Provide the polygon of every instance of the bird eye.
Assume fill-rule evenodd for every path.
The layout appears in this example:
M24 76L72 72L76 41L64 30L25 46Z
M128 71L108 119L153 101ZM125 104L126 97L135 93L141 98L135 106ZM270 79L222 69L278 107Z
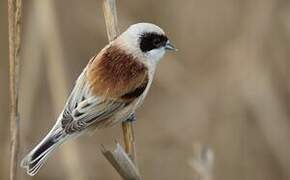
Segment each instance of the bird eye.
M154 38L153 41L153 45L156 47L160 47L162 44L162 42L160 38Z
M140 50L141 48L142 52L146 52L150 51L154 49L158 49L165 46L167 41L167 37L165 35L154 33L144 33L144 34L140 36Z

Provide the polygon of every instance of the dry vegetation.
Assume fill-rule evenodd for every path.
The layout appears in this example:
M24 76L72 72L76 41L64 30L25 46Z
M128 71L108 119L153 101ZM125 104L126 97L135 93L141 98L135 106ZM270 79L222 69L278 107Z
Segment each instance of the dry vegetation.
M128 0L118 2L119 24L121 32L130 24L140 21L150 21L163 27L179 49L178 53L168 54L160 64L154 84L142 108L137 112L138 120L135 129L137 144L139 166L143 179L163 180L178 179L192 180L203 176L196 167L210 167L204 172L211 172L203 179L226 180L290 180L290 129L290 88L289 84L290 68L290 2L286 0L189 0L181 2L172 0L162 1L147 0L141 1ZM84 1L72 0L52 1L26 0L24 5L20 100L20 111L22 119L21 134L21 155L26 152L42 138L53 124L65 101L74 81L89 59L107 43L106 31L101 2L92 0ZM34 179L119 179L118 175L98 150L100 144L110 145L114 138L122 142L122 133L119 125L110 129L96 131L94 135L83 137L66 144L50 159L46 165ZM1 84L0 99L1 106L0 113L0 179L8 179L9 129L8 102L8 42L7 1L0 0L0 51L1 55L0 68L0 80ZM207 150L196 154L193 144ZM214 161L204 161L214 157ZM31 179L25 175L22 179Z

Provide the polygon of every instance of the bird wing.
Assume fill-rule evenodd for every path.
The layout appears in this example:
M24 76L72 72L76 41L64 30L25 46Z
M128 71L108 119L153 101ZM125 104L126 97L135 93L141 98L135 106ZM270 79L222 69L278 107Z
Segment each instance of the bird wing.
M79 77L63 111L61 120L61 124L66 133L70 134L78 131L82 131L93 124L97 124L109 119L119 111L130 105L133 101L142 95L148 83L147 69L133 59L128 60L128 56L119 56L115 54L113 57L101 51L99 55L92 58L88 65ZM117 64L107 64L117 60ZM122 61L127 61L127 64L119 63Z
M113 99L106 98L102 96L96 96L91 93L89 85L86 81L85 73L86 69L79 77L71 94L69 98L62 114L61 123L62 128L64 129L67 134L71 134L78 131L81 131L91 125L111 117L114 113L125 107L125 106L129 104L123 101L120 101Z
M126 104L122 102L110 101L103 101L96 97L91 97L81 102L80 102L76 108L71 112L73 113L64 112L63 117L62 126L67 134L69 134L73 133L77 131L81 131L92 125L92 124L101 123L102 121L107 119L114 115L116 112L120 110L126 106Z

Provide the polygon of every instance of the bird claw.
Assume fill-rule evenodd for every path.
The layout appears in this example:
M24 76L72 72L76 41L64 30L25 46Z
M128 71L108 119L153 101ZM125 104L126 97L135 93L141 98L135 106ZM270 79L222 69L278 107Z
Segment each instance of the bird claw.
M128 118L126 121L131 122L135 122L137 119L135 113L132 113Z

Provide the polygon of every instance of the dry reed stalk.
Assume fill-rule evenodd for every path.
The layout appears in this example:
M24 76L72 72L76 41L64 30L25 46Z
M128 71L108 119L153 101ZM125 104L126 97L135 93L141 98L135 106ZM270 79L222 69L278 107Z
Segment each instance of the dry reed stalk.
M118 24L117 22L117 18L116 1L114 0L104 0L103 3L104 18L105 18L106 27L108 39L110 42L114 40L119 34Z
M125 149L126 152L134 163L137 168L136 154L135 147L135 137L134 133L133 124L134 123L130 122L124 121L126 122L122 122L122 127L124 139Z
M114 40L119 34L119 32L117 22L116 2L115 0L104 0L103 3L103 8L106 26L108 38L110 42L111 41ZM124 121L126 122L122 122L122 127L123 131L125 148L126 152L130 157L135 164L136 156L134 134L133 127L133 123L130 121Z
M137 168L134 163L126 153L122 147L117 141L116 143L116 147L114 151L112 151L106 150L104 146L103 145L101 149L103 154L111 164L117 171L124 180L141 180L141 177L139 172Z
M133 122L129 121L124 121L126 122L122 122L122 127L124 139L125 148L125 152L118 142L117 144L117 148L113 151L106 150L103 146L102 152L107 159L115 169L116 169L123 179L139 180L141 179L140 174L137 167L136 159L135 142L133 126ZM103 0L103 8L106 26L108 38L110 42L115 39L119 35L119 31L117 23L117 19L116 2L115 0Z
M8 12L9 34L9 77L10 99L10 149L11 153L10 158L10 175L9 173L10 180L14 180L17 179L17 173L19 149L19 121L20 121L18 109L19 87L19 80L20 58L21 27L22 19L22 0L8 0Z

